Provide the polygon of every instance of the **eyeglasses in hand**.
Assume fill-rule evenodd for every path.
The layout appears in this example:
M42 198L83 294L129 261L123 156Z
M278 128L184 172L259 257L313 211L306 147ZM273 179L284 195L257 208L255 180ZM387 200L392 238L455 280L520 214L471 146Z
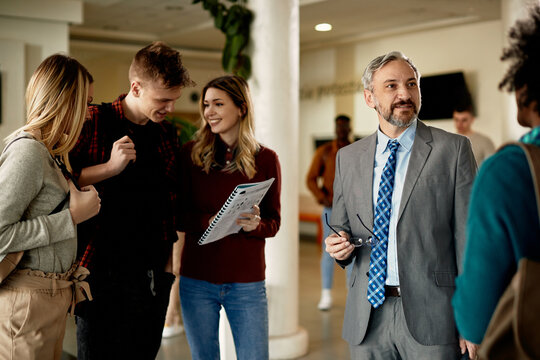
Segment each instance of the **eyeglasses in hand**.
M365 225L362 221L359 215L357 213L357 216L360 221L360 222L365 229L373 235L371 236L370 236L365 240L361 238L357 237L351 237L350 236L349 241L352 245L356 247L360 247L365 245L372 246L376 246L379 242L379 240L377 236L368 228ZM325 212L325 221L327 226L336 234L341 237L343 236L340 234L329 224L327 215Z

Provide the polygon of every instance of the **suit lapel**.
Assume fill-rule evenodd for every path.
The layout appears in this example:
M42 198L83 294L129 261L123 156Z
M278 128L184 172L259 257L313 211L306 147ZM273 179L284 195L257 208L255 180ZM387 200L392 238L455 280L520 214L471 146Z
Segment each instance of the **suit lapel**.
M359 150L359 166L353 168L358 169L357 178L359 179L360 195L358 203L358 213L361 217L363 222L369 227L373 225L373 172L375 157L377 134L376 132L361 142L362 147Z
M429 143L432 141L432 137L430 129L418 119L414 143L411 152L407 172L403 189L398 218L398 224L409 199L420 174L428 158L432 148Z

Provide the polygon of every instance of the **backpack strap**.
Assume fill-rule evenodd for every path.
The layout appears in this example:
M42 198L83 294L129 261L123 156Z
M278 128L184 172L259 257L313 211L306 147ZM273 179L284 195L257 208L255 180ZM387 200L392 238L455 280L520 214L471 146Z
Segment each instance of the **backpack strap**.
M533 182L533 185L535 189L536 201L539 218L540 220L540 147L531 144L527 144L519 142L512 142L501 147L501 149L507 146L514 145L519 146L524 152L528 162Z

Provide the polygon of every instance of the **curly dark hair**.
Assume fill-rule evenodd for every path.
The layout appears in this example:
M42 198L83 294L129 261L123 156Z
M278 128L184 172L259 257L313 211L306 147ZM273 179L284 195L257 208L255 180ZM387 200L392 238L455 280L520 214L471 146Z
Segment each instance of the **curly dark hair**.
M540 114L540 4L536 4L530 8L528 19L517 21L515 25L510 29L509 34L510 46L504 49L501 58L502 61L510 60L512 62L505 75L499 85L500 90L505 89L511 92L526 87L523 98L519 99L520 103L519 105L526 106L536 101L535 111Z

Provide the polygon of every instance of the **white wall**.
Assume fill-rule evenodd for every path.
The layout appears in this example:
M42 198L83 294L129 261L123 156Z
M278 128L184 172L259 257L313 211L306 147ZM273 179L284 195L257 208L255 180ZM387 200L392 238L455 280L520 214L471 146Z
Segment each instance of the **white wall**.
M482 23L448 28L415 34L405 35L358 44L356 48L357 67L356 72L360 77L366 64L374 57L392 50L401 50L411 59L423 75L429 75L462 70L465 74L466 81L477 109L477 120L475 124L475 129L492 137L495 142L499 143L502 135L502 114L500 106L502 95L498 90L498 82L503 76L503 66L499 59L502 49L502 43L501 39L502 27L500 20ZM449 120L443 121L428 122L434 126L440 127L448 131L454 131L453 122ZM355 117L361 118L370 116L374 117L374 112L364 105Z
M68 53L68 23L58 23L33 19L14 19L0 16L0 51L2 55L0 61L0 70L2 74L2 81L9 81L9 89L3 83L2 100L2 122L0 126L0 139L4 139L7 135L25 123L24 94L27 82L35 69L44 58L57 52ZM17 42L24 51L12 51L12 45ZM14 87L10 81L16 76L18 84ZM22 71L22 79L20 77Z
M0 92L2 97L1 102L0 145L0 151L4 146L3 139L8 135L24 124L24 114L25 70L24 63L20 60L25 58L25 44L21 41L0 39L0 70L2 83Z
M315 86L332 84L335 80L331 67L355 65L348 70L351 80L360 80L366 65L375 57L393 50L399 50L408 55L423 75L432 75L460 70L464 71L467 84L472 95L477 111L477 118L474 128L492 138L496 145L500 144L503 138L503 125L502 94L498 89L498 83L505 71L499 59L503 47L502 25L500 21L486 22L374 39L351 44L345 47L352 47L354 60L338 63L333 61L336 52L344 53L342 48L308 51L301 53L301 84ZM335 106L341 102L335 100L338 96L328 96L316 101L312 99L300 101L300 119L301 139L300 167L303 175L299 178L301 192L308 193L304 179L314 151L311 140L315 136L324 134L329 136L333 135L333 119L337 113L347 111ZM354 114L352 114L354 134L367 135L376 130L378 123L376 113L365 104L362 91L354 94ZM426 122L430 125L442 128L448 131L454 131L452 120L440 120ZM345 70L340 68L341 74Z
M24 96L26 85L31 75L42 60L48 56L57 53L69 54L77 59L88 68L95 78L95 102L112 101L120 94L129 91L128 71L132 58L139 47L128 46L106 47L102 48L82 45L78 42L69 43L69 23L82 23L82 0L0 0L0 70L2 81L2 102L0 130L0 149L3 148L3 139L10 133L25 124L25 113ZM223 74L219 57L206 59L190 57L184 57L184 62L197 86L185 89L182 96L176 105L176 111L181 112L198 113L198 104L189 99L192 92L200 93L201 88L212 78Z
M315 149L314 142L315 138L333 136L334 132L334 120L336 112L334 98L326 96L322 97L313 96L315 97L305 100L300 100L299 107L300 118L299 131L299 177L298 177L300 193L306 193L307 189L305 180ZM335 76L335 53L334 48L320 51L307 53L302 53L300 57L300 88L312 88L322 84L330 84L334 82Z
M451 27L435 30L369 40L334 48L301 52L300 61L300 88L314 87L346 81L347 73L351 80L359 81L364 68L369 61L376 56L395 49L401 50L410 57L424 75L428 75L463 70L477 108L478 116L475 126L476 130L487 134L499 145L504 137L503 126L502 94L497 90L497 84L503 73L503 67L499 60L502 47L503 32L500 20L482 23ZM7 40L0 43L0 67L3 83L2 122L0 126L0 139L24 123L24 88L29 77L41 60L52 53L69 51L92 72L96 80L96 101L110 101L128 90L127 70L136 49L128 51L119 49L115 51L90 49L78 46L69 47L69 31L67 22L8 16L3 16L0 6L0 40ZM329 96L300 100L299 146L300 160L298 182L301 193L308 194L305 184L305 178L314 150L313 140L317 137L332 137L335 115L342 112L352 115L354 134L365 135L375 131L377 124L376 114L364 104L362 93L358 92L353 98L352 107L349 101L341 101L346 97ZM178 112L198 112L197 105L190 100L190 93L199 91L209 79L223 74L218 60L183 59L198 87L186 89L175 107ZM452 121L430 122L435 126L453 131ZM17 85L7 85L16 78L20 78L22 71L24 80L21 91L21 81L16 79ZM14 46L14 42L19 42L18 51L10 51L8 46ZM48 4L55 2L47 0Z
M35 69L44 58L55 53L68 53L69 31L68 22L76 23L82 21L82 2L75 0L1 0L0 5L0 70L2 77L2 122L0 126L0 148L3 148L3 140L7 135L21 126L25 124L24 94L27 82Z

